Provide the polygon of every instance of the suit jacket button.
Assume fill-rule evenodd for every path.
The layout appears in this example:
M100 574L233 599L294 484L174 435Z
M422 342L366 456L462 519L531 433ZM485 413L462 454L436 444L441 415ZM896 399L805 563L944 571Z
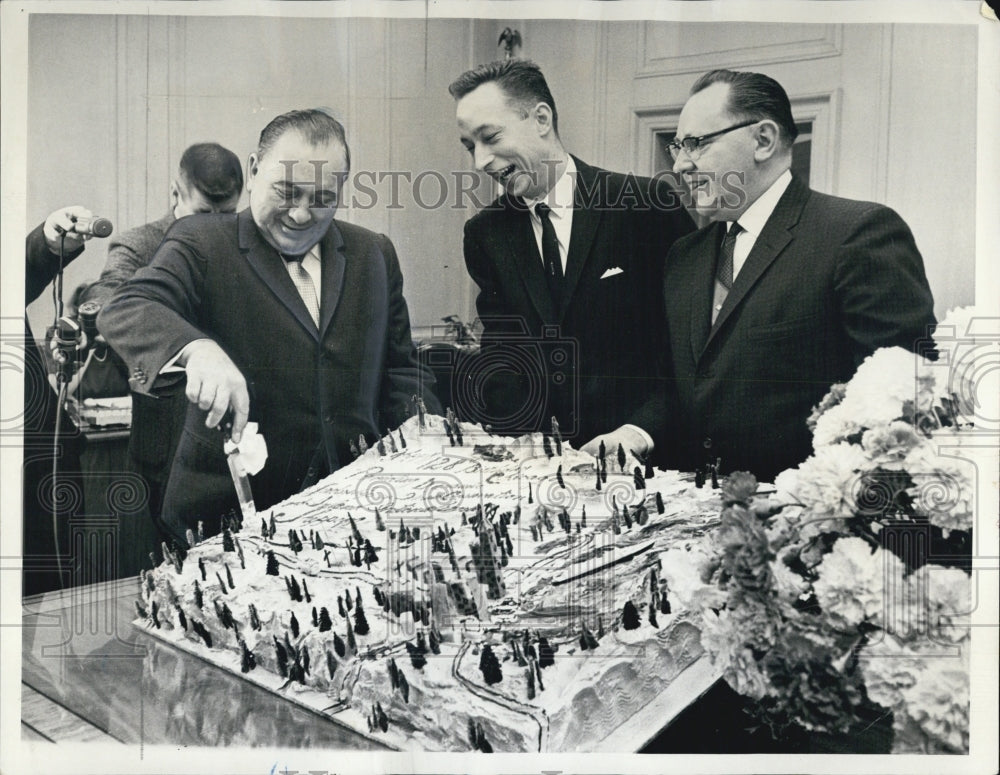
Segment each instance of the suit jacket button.
M703 442L703 447L706 449L711 449L712 447L712 440L710 437L706 437Z

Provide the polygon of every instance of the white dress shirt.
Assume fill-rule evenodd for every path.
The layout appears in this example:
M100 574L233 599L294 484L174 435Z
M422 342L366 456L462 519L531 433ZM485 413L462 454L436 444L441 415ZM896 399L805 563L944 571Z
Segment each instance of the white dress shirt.
M568 248L571 234L575 197L577 171L572 157L567 155L567 162L562 174L543 199L524 201L528 206L533 230L540 257L543 256L542 239L542 223L535 206L540 202L545 202L550 209L550 218L558 241L563 273L565 278L567 269Z

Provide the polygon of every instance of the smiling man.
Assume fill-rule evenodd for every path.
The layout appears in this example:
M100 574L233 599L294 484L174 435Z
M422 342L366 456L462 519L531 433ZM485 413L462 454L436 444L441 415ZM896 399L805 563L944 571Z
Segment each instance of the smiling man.
M693 222L663 182L597 169L568 154L560 141L556 105L540 68L530 61L513 59L485 64L460 76L451 85L460 137L475 166L504 188L503 195L465 224L464 249L466 266L480 290L476 308L484 327L480 357L465 374L472 384L459 386L452 393L469 397L458 413L487 423L500 432L513 434L549 429L555 416L563 437L595 454L602 440L612 454L619 444L642 455L651 452L654 417L643 410L651 390L655 390L656 367L664 329L662 299L658 291L665 253L676 238L693 230Z
M102 311L98 326L129 366L133 390L152 394L172 388L186 374L187 418L166 489L162 520L178 541L201 519L208 534L218 531L221 515L237 509L238 502L223 452L223 434L216 429L225 412L233 413L232 439L238 442L248 418L257 422L268 447L268 462L251 481L256 506L263 509L310 485L352 459L349 444L363 434L369 443L409 417L412 396L422 394L429 411L441 411L429 390L434 380L419 364L412 342L398 259L389 238L334 219L351 161L342 125L320 109L279 115L264 128L247 164L248 209L233 215L195 215L178 221L167 234L149 267L139 270Z
M815 193L790 173L796 129L788 97L779 83L762 74L717 70L699 78L679 117L677 136L670 146L675 169L689 186L695 208L715 222L677 242L668 254L663 284L673 376L665 425L673 441L671 466L690 469L721 458L722 471L749 470L767 481L811 454L811 435L805 421L833 383L849 380L862 360L879 347L900 346L914 351L934 323L933 300L913 236L901 217L887 207Z

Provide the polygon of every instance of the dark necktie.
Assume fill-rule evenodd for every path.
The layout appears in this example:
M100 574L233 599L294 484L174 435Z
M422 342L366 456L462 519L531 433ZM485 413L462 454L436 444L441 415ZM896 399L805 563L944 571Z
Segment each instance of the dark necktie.
M286 262L289 274L314 323L318 328L319 320L319 304L314 282L309 274L302 265L304 255L296 256L281 254Z
M550 293L557 307L561 303L563 280L563 273L558 241L550 216L551 208L542 201L536 205L536 212L541 220L542 228L542 255L545 274Z
M721 243L716 272L716 284L713 301L712 322L714 323L723 304L734 282L734 250L737 237L743 230L738 222L733 222Z

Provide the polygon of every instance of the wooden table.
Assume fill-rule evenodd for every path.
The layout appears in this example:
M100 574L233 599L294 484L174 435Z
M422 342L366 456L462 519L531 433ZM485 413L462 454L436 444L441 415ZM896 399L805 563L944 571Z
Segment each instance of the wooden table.
M22 738L26 740L119 742L125 744L168 744L198 746L269 746L363 750L388 750L331 719L255 686L193 655L161 642L132 625L138 593L138 579L120 579L23 599ZM705 693L719 676L706 657L689 666L654 702L593 748L598 751L638 751L685 708Z

